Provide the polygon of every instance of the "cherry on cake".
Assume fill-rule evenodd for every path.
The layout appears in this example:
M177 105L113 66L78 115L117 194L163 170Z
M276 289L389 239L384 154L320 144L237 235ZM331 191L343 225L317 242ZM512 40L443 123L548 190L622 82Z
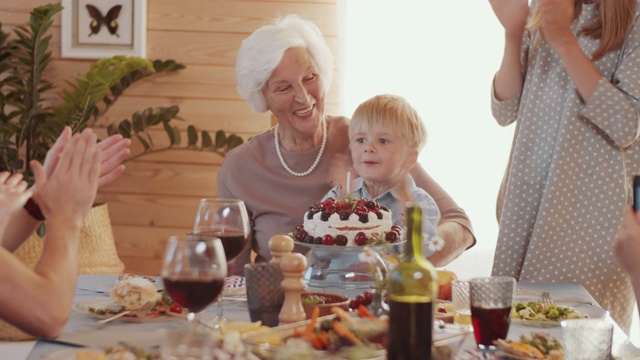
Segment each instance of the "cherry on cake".
M339 199L329 198L321 202L314 203L304 215L303 224L297 226L293 234L296 241L309 244L322 245L353 246L376 245L398 242L401 237L401 227L393 225L391 211L374 200L357 199L350 196L346 196Z

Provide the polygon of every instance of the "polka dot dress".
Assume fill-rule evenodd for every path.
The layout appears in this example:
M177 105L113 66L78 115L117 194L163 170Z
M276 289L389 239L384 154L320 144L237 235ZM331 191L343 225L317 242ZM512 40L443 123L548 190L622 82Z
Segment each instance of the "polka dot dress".
M517 121L508 167L499 193L498 208L500 227L493 267L493 275L509 275L526 282L576 282L585 286L603 308L610 310L613 317L625 331L629 330L634 301L630 282L612 254L612 245L621 222L623 206L631 200L630 179L634 173L640 173L640 149L636 140L640 103L632 97L640 98L640 24L636 24L622 51L615 51L594 63L603 76L588 104L582 100L557 55L535 31L525 35L523 61L526 67L525 85L521 97L499 102L493 98L492 111L499 124L504 126ZM573 25L574 33L598 17L596 5L585 5L579 17ZM577 35L582 48L589 57L597 48L600 42L583 35Z

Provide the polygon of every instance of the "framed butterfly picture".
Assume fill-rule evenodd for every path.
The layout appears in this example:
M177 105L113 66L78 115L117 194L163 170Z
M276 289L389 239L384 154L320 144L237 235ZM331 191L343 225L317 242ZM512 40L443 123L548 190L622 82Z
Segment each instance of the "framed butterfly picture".
M61 57L95 59L111 57L115 55L146 57L146 34L147 0L61 0L63 6L61 28Z

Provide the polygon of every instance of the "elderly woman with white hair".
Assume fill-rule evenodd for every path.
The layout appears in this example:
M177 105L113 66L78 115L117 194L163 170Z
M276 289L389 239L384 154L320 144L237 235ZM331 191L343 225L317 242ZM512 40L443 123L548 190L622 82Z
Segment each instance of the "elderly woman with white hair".
M301 222L304 213L312 203L322 198L334 185L329 176L333 158L350 157L348 131L349 121L346 117L325 115L325 94L332 80L333 56L317 25L290 14L258 29L243 41L237 57L236 76L240 93L255 112L270 111L277 120L276 126L256 136L227 154L217 178L219 196L240 199L245 202L251 222L252 238L245 250L230 268L231 273L242 274L244 264L249 263L251 248L257 253L256 261L265 261L271 258L267 243L272 235L291 232ZM452 199L419 165L410 172L417 185L429 193L436 201L442 216L437 232L445 241L445 247L429 259L438 267L447 264L475 243L470 222L464 211ZM294 251L305 252L305 248L296 246Z

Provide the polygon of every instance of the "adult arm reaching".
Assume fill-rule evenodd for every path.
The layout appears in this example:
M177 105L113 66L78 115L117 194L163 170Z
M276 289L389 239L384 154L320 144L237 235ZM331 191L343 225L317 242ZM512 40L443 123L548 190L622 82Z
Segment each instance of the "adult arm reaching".
M440 211L441 217L437 230L437 235L441 237L444 241L444 246L441 250L436 252L427 259L436 267L441 267L447 265L458 257L467 249L475 245L476 240L473 234L470 220L464 211L438 183L419 165L415 165L411 171L411 175L418 186L430 194L437 204Z
M627 205L624 210L624 215L622 225L617 235L614 245L614 254L620 263L621 266L628 274L634 289L636 299L640 299L640 262L637 260L640 259L640 212L634 212L631 206ZM640 312L640 302L637 302L638 308Z
M47 231L42 255L32 272L4 248L0 248L0 262L5 267L0 274L0 317L32 335L51 338L58 336L62 330L71 312L73 296L77 278L79 234L81 225L95 199L100 171L101 154L96 145L96 136L89 128L80 133L64 140L60 147L60 155L48 174L45 168L35 160L31 164L38 190L34 197L47 220Z

